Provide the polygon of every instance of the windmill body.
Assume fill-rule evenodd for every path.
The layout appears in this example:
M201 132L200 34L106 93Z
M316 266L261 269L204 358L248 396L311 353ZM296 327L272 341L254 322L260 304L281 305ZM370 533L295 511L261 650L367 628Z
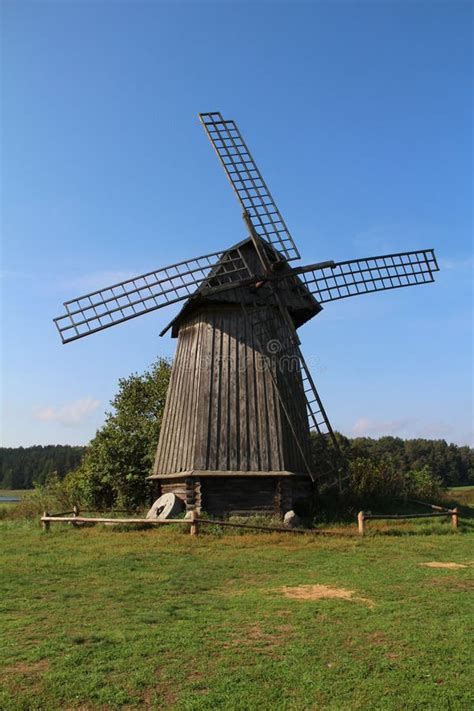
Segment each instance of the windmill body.
M172 492L185 500L188 509L204 510L212 514L234 511L276 511L283 514L298 500L308 496L311 482L306 467L310 457L309 423L306 414L306 401L296 353L290 349L281 357L287 326L278 307L267 302L267 296L263 291L256 300L255 287L244 287L187 303L172 324L172 334L178 341L152 478L157 484L157 494ZM298 279L294 278L291 284L280 283L281 300L296 328L321 309L314 298ZM248 239L238 245L248 264L256 266L258 260L252 240ZM297 446L286 412L291 420L300 423ZM257 338L251 323L252 319L263 325L261 338Z
M155 482L159 493L172 492L184 500L187 508L215 513L262 510L283 513L308 494L322 475L320 462L311 460L310 432L327 435L333 445L335 479L324 484L340 483L344 464L331 425L299 346L297 328L318 314L325 303L366 293L432 283L438 266L432 249L369 257L342 262L326 261L299 267L292 264L301 257L283 218L234 121L224 119L219 112L200 114L200 119L243 210L248 237L233 247L158 269L64 303L65 312L54 320L64 344L174 303L186 302L178 315L168 327L178 343L151 481Z

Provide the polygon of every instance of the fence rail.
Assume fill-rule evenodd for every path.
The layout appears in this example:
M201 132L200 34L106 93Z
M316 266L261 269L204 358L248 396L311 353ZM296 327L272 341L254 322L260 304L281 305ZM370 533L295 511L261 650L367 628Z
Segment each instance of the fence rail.
M73 525L92 524L137 524L154 526L158 525L175 524L189 526L190 535L194 536L198 535L200 525L215 525L226 527L275 532L320 535L348 535L347 530L343 534L339 531L322 529L293 528L281 526L266 526L255 524L250 524L200 518L195 511L191 511L189 518L177 519L122 518L100 517L90 517L80 516L78 507L74 507L74 511L51 514L45 511L40 520L44 531L49 531L51 522L69 523ZM416 519L440 517L451 517L451 524L453 529L459 529L459 508L445 509L437 505L420 502L434 510L430 513L384 514L376 514L360 511L357 518L359 535L364 536L366 529L366 521L371 520L395 520Z
M190 511L190 518L180 519L162 519L128 518L85 517L79 515L78 509L76 508L73 516L61 514L49 514L46 510L40 520L44 531L49 531L51 522L70 523L74 525L89 524L137 524L154 526L155 525L177 524L182 525L189 526L190 530L190 534L194 536L198 535L200 525L216 525L224 527L229 527L270 532L277 532L303 534L324 535L341 535L336 531L319 529L293 528L281 526L264 526L256 524L235 523L228 521L199 518L195 511Z
M418 518L451 517L451 524L453 529L458 529L459 523L459 512L458 508L450 509L445 509L439 506L422 502L416 502L430 507L434 510L430 513L400 514L384 515L386 514L373 514L360 511L357 518L358 522L358 529L359 535L363 536L365 533L366 526L365 522L369 520L400 520Z

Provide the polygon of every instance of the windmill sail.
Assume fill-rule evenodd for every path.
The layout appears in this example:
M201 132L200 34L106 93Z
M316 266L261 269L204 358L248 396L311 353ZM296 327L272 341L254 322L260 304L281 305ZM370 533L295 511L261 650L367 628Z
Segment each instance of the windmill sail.
M234 120L224 120L220 112L212 112L199 114L200 120L217 154L243 210L247 215L256 233L274 246L286 261L299 259L300 255L294 241L256 164Z
M230 250L213 253L165 267L81 296L64 303L66 313L54 319L57 328L64 344L70 342L163 307L204 293L219 292L254 283L266 278L272 282L285 281L296 273L320 304L360 294L434 282L434 272L439 270L433 250L426 250L373 257L337 263L327 263L306 267L300 267L289 273L273 274L268 277L258 275L248 266L241 250L236 246Z
M156 270L147 273L90 293L64 303L66 313L54 319L57 328L64 344L70 342L163 307L195 296L201 290L222 290L233 287L233 284L249 278L251 274L239 249L235 248L231 251L213 253Z
M379 256L336 263L332 266L307 271L299 276L320 304L361 294L429 283L434 281L434 272L440 270L432 249Z

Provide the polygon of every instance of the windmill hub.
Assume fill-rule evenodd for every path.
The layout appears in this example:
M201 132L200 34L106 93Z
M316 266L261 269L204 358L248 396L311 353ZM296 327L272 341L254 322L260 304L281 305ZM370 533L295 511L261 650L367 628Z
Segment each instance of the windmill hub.
M174 303L185 302L181 310L165 330L178 340L153 471L149 478L156 482L157 494L177 497L188 509L218 514L239 511L267 511L282 514L309 495L314 482L322 479L327 486L341 481L345 463L317 390L300 349L297 329L320 312L324 303L366 293L433 282L438 266L432 249L378 256L339 262L329 261L295 267L289 265L300 258L299 251L234 121L224 119L219 112L200 114L200 119L243 210L243 218L250 236L229 249L160 268L66 302L64 314L54 319L64 344ZM328 437L332 445L332 469L312 456L311 432Z

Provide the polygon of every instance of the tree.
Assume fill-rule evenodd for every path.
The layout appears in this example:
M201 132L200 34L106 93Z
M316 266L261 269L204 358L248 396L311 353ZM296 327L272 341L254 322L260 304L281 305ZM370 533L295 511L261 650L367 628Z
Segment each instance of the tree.
M34 484L41 484L56 471L59 479L63 479L68 472L79 466L83 455L85 451L85 447L65 445L36 445L25 448L21 447L15 448L0 448L0 487L4 489L25 489L32 488Z
M105 423L90 443L82 463L78 470L67 477L66 486L87 504L98 508L114 506L129 509L137 508L145 503L152 488L146 478L151 472L160 430L171 369L169 361L160 358L142 375L135 374L119 380L118 392L111 402L114 411L107 413Z

